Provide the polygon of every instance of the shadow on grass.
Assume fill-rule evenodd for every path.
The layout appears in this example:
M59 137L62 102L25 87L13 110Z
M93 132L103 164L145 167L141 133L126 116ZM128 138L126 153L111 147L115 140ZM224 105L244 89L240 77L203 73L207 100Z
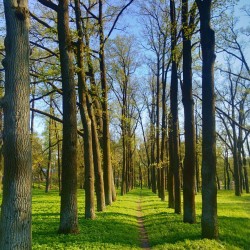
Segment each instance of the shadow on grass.
M229 210L234 210L238 209L238 215L234 212L232 216L218 216L219 224L219 230L220 234L219 238L219 242L206 240L203 240L201 236L201 225L200 221L201 219L200 215L197 215L197 223L193 224L183 223L183 216L174 213L173 209L167 208L167 203L157 201L151 194L152 200L150 203L151 198L149 197L142 202L144 214L144 221L149 237L151 248L168 249L175 249L174 246L178 249L219 249L223 248L228 249L244 249L249 250L250 242L250 217L241 216L241 212L245 210L247 206L240 202L239 203L235 202L234 207L228 206L222 209ZM223 202L219 206L224 206ZM204 244L208 244L208 246L204 246Z
M233 217L219 216L220 236L220 240L229 244L233 246L236 246L242 249L246 249L249 250L250 248L250 217L248 218L244 218L236 217L238 218Z
M182 222L182 215L178 215L173 213L165 212L161 212L159 213L155 213L151 215L144 216L144 222L149 234L150 238L150 243L152 247L157 245L168 244L175 244L176 242L180 242L188 240L196 240L200 239L200 224L190 224Z
M59 235L57 232L59 225L59 218L60 216L58 212L49 212L44 209L43 212L38 211L33 214L33 249L108 249L140 249L139 235L137 223L137 211L134 207L124 208L122 212L109 211L115 209L117 205L113 205L106 211L101 213L97 212L97 218L94 220L88 220L84 219L83 209L80 209L79 218L79 225L80 233L76 235ZM126 197L126 201L133 202L135 203L135 198L133 201ZM122 205L119 203L118 207Z

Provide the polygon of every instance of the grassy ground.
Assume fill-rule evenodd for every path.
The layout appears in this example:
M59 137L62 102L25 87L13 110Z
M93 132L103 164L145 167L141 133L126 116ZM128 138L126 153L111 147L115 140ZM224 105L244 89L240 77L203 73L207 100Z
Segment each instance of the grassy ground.
M82 191L79 191L79 219L80 233L76 235L58 235L57 232L59 220L59 203L60 199L57 192L53 191L47 194L40 190L34 190L33 195L33 249L63 249L67 250L84 249L139 249L139 233L137 227L137 195L130 195L125 197L119 198L113 205L108 207L104 213L97 213L97 217L94 221L84 219L84 195Z
M245 194L241 197L235 197L233 191L219 191L218 196L218 212L219 222L220 240L218 241L200 239L201 229L200 223L201 219L201 195L196 195L197 207L197 223L193 225L187 224L182 222L182 216L174 214L173 210L167 208L167 202L162 202L149 191L142 191L142 205L145 221L145 225L148 232L150 244L153 249L191 249L243 249L250 250L250 195Z
M110 206L102 213L97 213L96 221L84 220L84 195L82 190L79 191L79 217L80 233L76 235L58 235L57 232L59 221L59 214L60 198L57 191L52 191L45 195L44 190L33 189L33 249L63 249L67 250L80 249L140 249L139 235L137 221L137 202L141 195L141 205L144 216L144 221L150 243L151 249L212 249L250 249L250 195L245 194L241 197L235 197L233 191L219 191L218 196L218 209L220 232L220 241L204 240L201 239L200 215L201 213L201 195L196 195L197 207L197 223L192 225L182 223L182 215L178 215L174 214L173 210L167 208L167 202L161 202L158 197L145 188L143 191L136 189L122 197L118 196L118 200Z

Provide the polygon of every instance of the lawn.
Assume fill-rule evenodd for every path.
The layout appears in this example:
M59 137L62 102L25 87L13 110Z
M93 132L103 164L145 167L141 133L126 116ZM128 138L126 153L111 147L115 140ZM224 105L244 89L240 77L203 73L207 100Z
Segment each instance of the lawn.
M196 195L197 207L197 223L193 225L182 222L182 215L174 214L173 210L167 207L167 202L161 202L157 196L147 189L135 189L123 197L119 196L117 200L113 205L106 208L105 212L98 212L94 221L84 219L84 192L79 190L78 195L79 221L80 233L76 235L58 235L57 232L59 221L59 216L60 198L57 191L53 190L46 194L43 190L37 188L33 190L33 249L63 249L67 250L80 249L140 249L139 235L137 222L138 208L138 201L141 200L141 205L144 218L144 222L152 249L213 249L250 249L250 194L244 194L240 197L235 197L233 191L219 191L218 196L218 208L220 239L219 241L201 239L201 228L200 224L201 206L201 194Z
M236 197L232 191L218 191L218 213L220 237L219 241L201 239L201 227L200 223L201 219L201 196L199 193L196 197L197 211L197 223L193 225L182 222L182 215L174 214L172 209L167 208L167 202L162 202L149 191L142 191L142 206L145 220L144 221L148 234L152 249L191 249L245 249L250 250L250 194L243 194L242 197Z
M84 195L82 190L79 190L78 200L80 233L76 235L58 235L57 232L59 220L59 209L60 199L57 191L52 191L46 194L41 190L33 190L33 249L65 249L69 250L78 249L140 249L139 244L139 233L137 227L137 195L129 195L125 197L119 197L117 201L107 208L105 212L98 212L96 220L84 220Z

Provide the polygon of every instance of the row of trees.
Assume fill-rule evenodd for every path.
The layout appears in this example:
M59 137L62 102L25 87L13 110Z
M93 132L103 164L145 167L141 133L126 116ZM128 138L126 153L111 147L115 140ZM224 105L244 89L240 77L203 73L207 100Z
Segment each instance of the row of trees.
M224 23L228 21L230 30L220 30L221 41L227 42L215 44L215 32L211 27L211 14L225 13L223 4L208 0L204 1L172 0L159 2L154 0L136 6L133 0L114 3L104 1L74 1L60 0L58 4L45 0L41 0L29 9L26 1L15 3L5 0L6 33L4 58L5 94L1 102L4 112L4 163L3 196L1 215L1 247L6 250L17 245L24 249L31 249L31 186L32 176L30 130L33 150L33 177L43 175L46 179L46 192L49 188L53 169L51 164L53 157L57 164L58 179L61 201L59 233L78 233L77 198L77 183L82 182L85 189L85 218L95 219L94 197L96 192L97 210L102 211L116 199L115 183L120 188L122 196L135 186L137 175L140 182L146 177L148 186L164 201L166 188L168 192L168 205L178 213L182 213L181 192L183 187L183 222L195 223L195 194L200 188L199 154L202 158L202 236L208 238L218 238L217 208L216 157L216 143L215 118L221 123L217 131L221 154L224 159L224 179L228 188L232 176L235 183L235 194L240 195L243 188L248 192L247 154L249 150L247 122L249 118L249 68L236 30L230 18L223 16ZM146 55L144 59L140 57L134 36L114 36L117 27L122 27L120 21L126 9L132 5L139 11L143 30L142 48ZM217 102L215 106L214 81L215 49L227 56L227 68L218 64L221 79L229 82L229 88L216 87ZM47 146L43 150L34 131L37 113L48 118ZM184 127L180 118L180 95L184 109ZM242 66L232 68L230 60L239 61ZM48 151L48 163L40 155ZM230 152L233 157L233 170L230 165ZM143 78L138 75L146 72L148 77ZM57 153L52 155L56 145ZM199 55L201 49L202 65ZM139 126L142 132L138 136ZM198 154L201 143L202 149Z

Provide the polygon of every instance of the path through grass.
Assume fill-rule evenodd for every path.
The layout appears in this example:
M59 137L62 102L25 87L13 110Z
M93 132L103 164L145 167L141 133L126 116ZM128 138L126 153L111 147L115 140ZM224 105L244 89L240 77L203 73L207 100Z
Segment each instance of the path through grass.
M82 190L79 191L79 215L80 233L76 235L58 235L57 231L59 223L59 214L60 198L57 191L52 191L45 195L43 190L33 189L33 249L61 249L68 250L79 249L117 249L121 250L130 249L141 249L140 245L138 221L138 201L141 192L141 205L144 224L147 231L151 249L195 249L243 249L250 250L250 195L245 194L241 197L235 197L232 191L220 191L218 195L218 208L220 231L220 241L202 240L200 236L201 195L196 195L197 205L197 224L192 225L182 223L182 215L178 215L174 214L173 210L167 208L167 202L161 202L158 197L145 188L143 191L136 189L122 197L118 196L118 200L110 206L102 213L97 213L97 218L93 221L84 219L84 195Z

